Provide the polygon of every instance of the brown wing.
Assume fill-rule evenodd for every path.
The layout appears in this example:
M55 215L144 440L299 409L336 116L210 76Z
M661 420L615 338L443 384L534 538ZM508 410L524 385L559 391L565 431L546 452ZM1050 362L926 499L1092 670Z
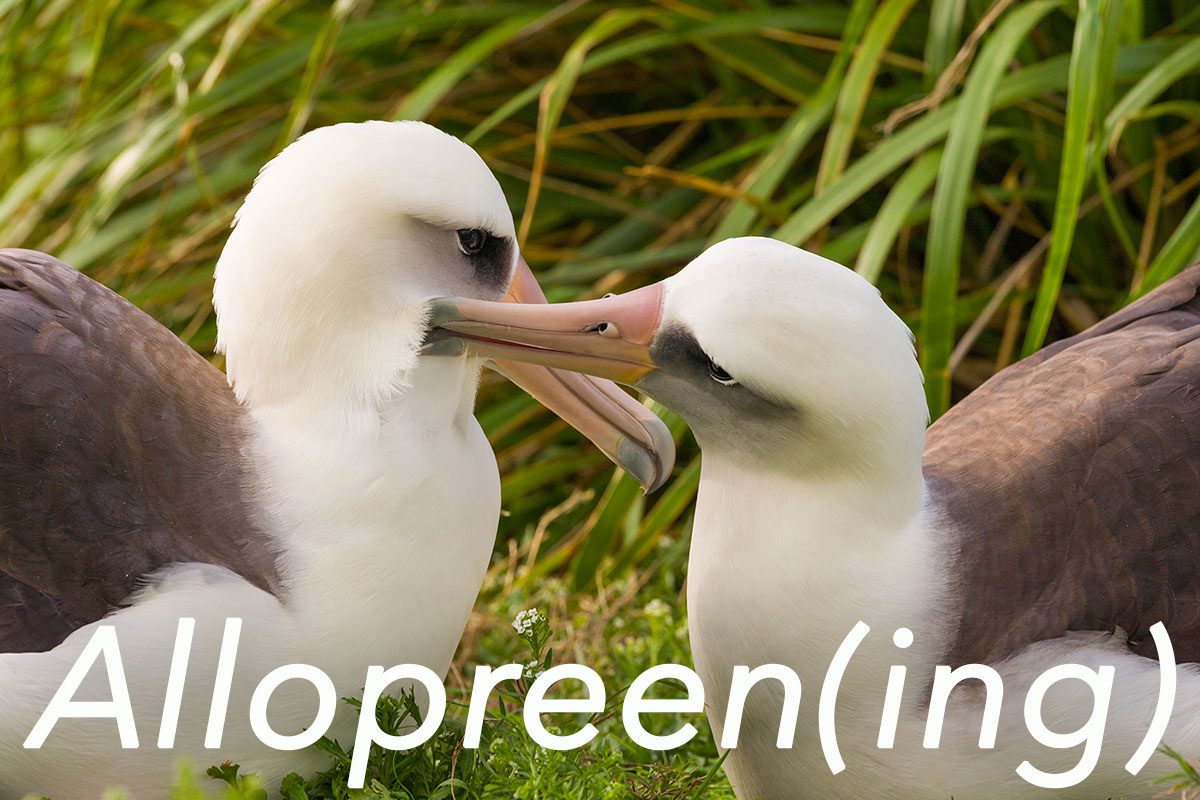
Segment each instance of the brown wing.
M0 571L0 652L37 652L51 648L67 637L74 629L87 622L65 612L56 600Z
M146 574L174 562L208 562L226 566L267 590L276 586L275 559L247 500L247 472L242 453L245 419L221 373L157 322L111 291L51 257L31 251L0 249L0 652L45 649L58 643L70 630L97 619L125 600Z
M1125 630L1136 653L1157 657L1147 628L1164 621L1179 661L1200 661L1200 296L1200 265L1088 330L1051 346L994 376L930 427L925 452L925 471L932 501L946 513L958 545L960 623L947 658L954 664L995 661L1026 644L1074 630Z

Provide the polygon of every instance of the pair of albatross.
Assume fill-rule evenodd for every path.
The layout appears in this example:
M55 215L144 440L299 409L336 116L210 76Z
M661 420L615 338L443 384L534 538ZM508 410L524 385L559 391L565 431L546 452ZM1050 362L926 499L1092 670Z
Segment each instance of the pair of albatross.
M431 297L446 294L545 301L516 249L512 218L497 180L470 147L424 124L375 122L322 128L301 138L270 163L255 181L217 266L214 298L229 380L170 333L122 298L51 257L30 251L0 249L0 799L35 793L62 799L98 797L107 787L124 786L137 798L167 797L181 755L198 768L230 758L274 787L287 771L322 767L319 754L270 750L253 731L246 713L253 691L268 671L288 664L312 664L328 674L339 696L361 693L368 665L414 663L445 675L492 553L501 500L495 459L472 413L480 359L419 359ZM653 414L609 382L515 363L500 367L652 488L667 477L674 456L669 432ZM112 719L61 718L41 750L22 745L100 623L114 626L136 724L137 749L124 749ZM314 723L315 691L293 680L274 692L266 715L273 732L290 737ZM180 618L195 619L184 682L174 703L165 699ZM217 692L227 617L243 620L226 704ZM97 662L72 700L112 701L105 664ZM355 719L342 710L329 734L348 742ZM225 722L223 736L210 740L213 720Z
M1149 776L1170 768L1159 756L1136 778L1122 768L1152 722L1159 676L1149 626L1164 621L1179 659L1177 703L1164 740L1186 754L1200 753L1200 392L1200 270L1193 269L1104 322L1002 372L930 428L908 330L866 282L838 265L768 239L722 242L665 283L613 298L560 306L492 304L512 281L514 300L542 300L515 253L511 219L493 177L469 148L423 125L376 123L328 128L302 138L268 167L249 196L218 267L215 299L231 383L132 306L48 257L21 251L0 252L0 652L0 797L36 790L73 798L122 782L144 797L160 796L180 751L202 762L232 755L270 780L305 757L265 750L233 713L217 751L201 744L226 616L245 620L229 708L245 709L250 689L269 668L296 661L321 666L343 691L356 691L367 664L412 661L444 673L486 565L499 506L495 466L471 410L480 357L491 357L651 486L670 472L670 444L661 427L616 389L543 369L570 369L631 384L681 412L705 451L687 590L692 642L719 737L732 667L774 662L795 668L806 688L793 749L775 748L782 696L763 684L747 699L740 742L725 764L742 800L811 797L977 798L1150 796ZM1066 771L1080 753L1034 745L1021 721L1021 703L1035 675L1062 661L1117 667L1100 761L1085 784L1051 793L1019 780L1013 769L1024 758L1045 772ZM122 752L111 723L64 719L43 751L24 751L20 744L99 618L119 631L143 747ZM990 663L1004 679L1002 722L995 749L978 749L982 696L959 689L952 698L939 750L920 746L933 666ZM872 626L844 676L835 709L845 772L830 774L817 735L815 692L842 639L859 619ZM154 749L176 621L197 618L175 750ZM1083 684L1047 700L1042 715L1051 729L1078 730L1097 704ZM893 748L876 747L889 664L910 669ZM276 732L293 733L311 722L312 697L279 689L269 715ZM107 699L107 683L83 686L75 699Z
M1178 693L1163 741L1189 757L1200 753L1200 265L1090 329L1001 371L926 431L927 411L910 332L866 280L837 264L768 238L720 242L663 283L604 299L554 306L521 306L452 298L435 302L433 340L454 339L469 353L582 371L636 386L687 420L704 452L687 580L690 639L714 731L720 740L734 667L782 664L798 673L803 692L793 747L777 749L784 691L774 679L760 684L747 696L739 741L724 764L740 800L815 798L1150 798L1161 792L1150 780L1178 767L1159 754L1136 776L1125 770L1154 722L1161 670L1149 628L1162 621L1173 643ZM938 749L923 747L935 666L989 665L1003 682L999 729L992 747L979 747L987 693L972 679L951 694ZM871 630L854 652L831 710L844 771L833 775L819 734L824 678L840 645L860 620ZM1033 741L1023 708L1036 677L1059 664L1116 668L1110 701L1076 678L1053 684L1040 706L1040 742ZM1093 754L1099 762L1079 784L1055 790L1034 786L1015 770L1026 760L1041 773L1067 773ZM891 665L908 669L891 746L881 730ZM1096 712L1104 735L1075 736Z

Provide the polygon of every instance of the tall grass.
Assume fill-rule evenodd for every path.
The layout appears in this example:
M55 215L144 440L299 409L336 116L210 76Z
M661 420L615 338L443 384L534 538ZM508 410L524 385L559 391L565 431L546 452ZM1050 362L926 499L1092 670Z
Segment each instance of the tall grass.
M671 273L715 239L744 234L774 235L853 266L873 280L916 330L934 416L990 374L1047 341L1079 330L1182 269L1200 249L1200 9L1185 0L956 0L804 3L693 0L536 2L219 0L212 4L159 0L0 0L0 244L50 251L128 295L206 354L214 342L210 273L233 213L259 166L308 127L365 118L424 118L478 147L510 197L524 250L554 299L592 296L639 285ZM682 550L659 546L686 537L698 475L696 447L683 440L678 474L666 490L647 500L581 439L498 379L486 385L479 407L504 473L505 517L490 591L512 591L553 573L586 591L640 570L681 570Z

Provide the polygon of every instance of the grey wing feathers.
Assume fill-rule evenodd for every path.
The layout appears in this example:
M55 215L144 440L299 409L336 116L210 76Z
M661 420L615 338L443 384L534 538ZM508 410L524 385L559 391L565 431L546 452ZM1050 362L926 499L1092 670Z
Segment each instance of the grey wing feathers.
M956 541L958 629L947 657L954 663L996 660L1028 644L1075 630L1124 630L1134 651L1154 658L1158 654L1146 633L1153 623L1164 621L1180 661L1200 661L1200 295L1199 265L1083 333L1057 343L997 374L930 427L925 454L925 471L931 502L943 512Z
M120 605L148 574L170 563L200 561L224 565L265 589L277 586L274 557L250 502L252 480L244 459L245 419L222 374L158 323L118 295L53 258L35 251L0 250L0 652L41 647ZM28 625L43 626L43 635L29 634Z

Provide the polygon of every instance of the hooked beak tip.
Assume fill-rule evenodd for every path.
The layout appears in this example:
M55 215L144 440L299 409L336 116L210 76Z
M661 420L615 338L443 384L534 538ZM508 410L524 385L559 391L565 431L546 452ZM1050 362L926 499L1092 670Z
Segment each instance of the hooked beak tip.
M669 431L665 425L639 421L651 439L653 445L649 448L629 437L623 437L618 447L619 462L642 486L644 493L649 494L659 489L665 484L671 473L674 465L675 447Z

